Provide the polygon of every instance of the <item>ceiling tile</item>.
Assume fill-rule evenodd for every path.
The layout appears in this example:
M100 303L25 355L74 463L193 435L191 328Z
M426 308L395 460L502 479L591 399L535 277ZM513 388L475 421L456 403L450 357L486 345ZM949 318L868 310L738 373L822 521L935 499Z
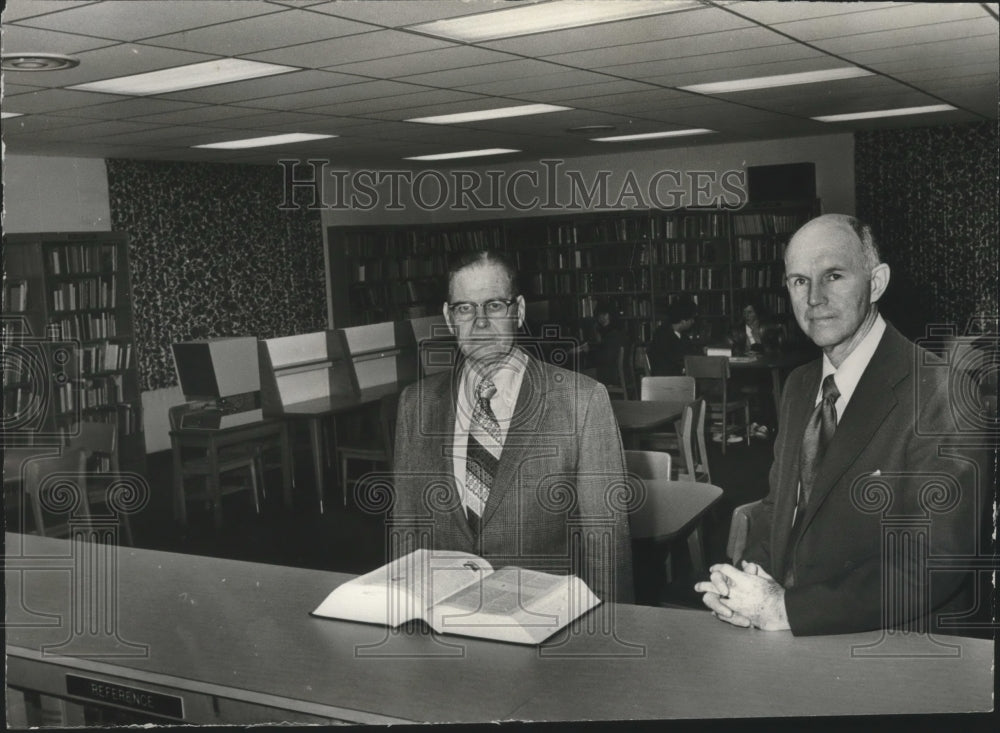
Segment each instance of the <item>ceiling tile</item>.
M100 122L87 121L83 124L49 129L42 131L31 131L30 135L33 139L44 140L70 140L77 139L87 141L110 135L119 135L156 130L157 126L118 120L98 121ZM15 130L10 130L11 137L16 137L19 132Z
M70 116L93 119L125 119L144 115L168 112L174 112L199 106L192 103L171 101L152 98L133 98L125 99L115 96L111 102L66 110L62 114Z
M134 121L163 125L188 125L224 121L255 114L247 108L232 107L221 105L206 105L186 109L158 112L137 116L130 119Z
M339 134L347 129L366 124L366 120L358 120L352 118L284 111L250 115L216 122L205 122L202 126L232 129L257 129L279 131Z
M20 94L14 99L10 99L8 111L16 111L24 113L39 113L70 109L108 102L120 101L121 97L110 95L69 90L45 89L41 91Z
M206 103L231 103L328 88L367 81L362 77L317 70L303 70L263 78L215 86L168 93L160 96L164 98Z
M39 53L55 53L72 55L81 52L111 45L115 45L116 41L80 35L59 32L5 23L2 30L2 39L0 45L3 54L34 52Z
M394 78L440 70L462 68L468 66L497 63L517 59L510 55L471 46L455 46L451 47L387 58L327 67L338 72L371 76L382 78Z
M479 105L492 103L489 98L460 91L443 89L430 89L415 93L333 104L308 109L312 114L355 115L359 116L404 109L457 102L472 102Z
M55 12L77 6L81 7L89 3L83 0L79 2L70 2L66 0L8 0L3 10L2 19L5 24L31 17Z
M241 0L237 2L177 2L173 0L114 0L114 2L103 2L79 6L75 3L61 3L67 8L59 12L25 19L22 24L35 27L125 41L136 41L148 37L269 13L282 12L282 7L256 0Z
M385 30L304 44L290 48L247 54L247 58L274 63L296 65L308 68L324 68L333 65L377 59L456 45L450 42L427 38L398 31Z
M68 127L84 124L87 122L78 118L50 115L25 115L19 117L6 119L2 121L3 134L14 133L24 133Z
M584 68L597 69L631 63L672 59L735 50L758 48L789 43L788 39L764 28L748 28L724 33L715 33L698 36L674 39L669 42L655 42L634 44L619 47L545 56L545 60Z
M973 3L916 3L900 4L880 9L867 9L862 16L854 14L808 20L781 23L775 26L777 30L805 41L883 32L908 31L912 32L919 26L935 26L968 19L982 24L990 18L982 8ZM951 4L952 10L943 7Z
M258 51L290 46L378 30L373 26L302 10L286 10L281 12L159 36L145 40L149 44L200 52L232 56L243 55Z
M997 34L988 34L957 40L949 40L884 48L877 48L865 51L845 52L841 54L855 63L876 68L885 63L916 65L935 59L947 59L961 54L966 57L970 53L985 60L997 59L1000 54L1000 39Z
M420 92L420 87L408 84L385 80L376 80L295 94L289 94L258 100L252 100L239 105L267 109L305 109L327 105Z
M677 58L666 61L656 61L612 66L601 69L605 73L637 78L669 86L678 86L671 81L674 76L678 77L695 72L712 76L712 80L726 80L736 78L745 78L758 75L747 71L748 67L767 64L784 65L793 71L808 70L800 67L821 68L839 67L848 65L843 61L796 43L785 44L737 51L713 53Z
M799 2L791 3L750 1L744 2L736 2L725 5L727 9L766 24L785 24L812 18L831 18L837 16L857 16L862 13L888 8L912 6L914 3L892 2ZM864 18L855 17L852 21L856 27L865 27Z
M446 70L405 77L406 82L432 86L461 88L486 82L531 77L536 75L549 74L564 70L559 66L532 59L525 59L493 64Z
M391 27L398 27L440 19L485 12L496 7L492 0L465 0L461 2L442 2L438 0L407 0L403 2L329 2L319 5L311 6L310 9L360 21Z
M815 39L810 42L822 50L834 53L848 55L861 51L890 48L900 46L951 39L962 40L980 35L997 37L996 22L977 20L965 20L893 30L845 36Z
M540 74L512 79L485 82L463 86L463 90L485 94L503 96L517 96L529 92L552 90L562 90L576 86L603 83L634 83L632 82L616 82L613 78L602 73L580 70L565 70L552 73Z

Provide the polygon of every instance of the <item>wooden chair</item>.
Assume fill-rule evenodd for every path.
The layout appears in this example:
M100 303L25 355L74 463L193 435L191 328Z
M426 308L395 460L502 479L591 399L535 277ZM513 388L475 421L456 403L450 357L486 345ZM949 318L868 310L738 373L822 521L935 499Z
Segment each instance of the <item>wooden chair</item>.
M734 566L738 567L745 551L748 537L750 512L756 505L760 504L760 500L738 506L734 509L728 537L726 555L731 558Z
M671 479L672 458L669 453L661 451L624 450L626 470L642 479Z
M728 358L723 356L685 356L685 369L686 375L700 381L706 386L698 391L704 396L721 396L721 400L709 400L709 406L713 420L719 419L722 425L721 442L721 451L725 454L729 434L735 431L735 426L729 427L729 414L743 412L747 445L750 445L750 425L749 404L746 399L729 400L728 388L730 371Z
M174 499L175 517L182 525L186 525L186 501L191 498L207 501L212 505L214 523L217 529L222 526L222 496L249 490L252 495L256 512L260 514L260 453L257 445L226 446L217 452L216 465L214 471L208 452L190 448L183 448L178 462L176 445L174 448L174 468L180 472L179 480L175 477L175 495ZM169 407L168 413L171 431L181 430L184 415L192 411L190 403ZM188 478L201 478L206 487L200 492L189 493L186 484ZM236 473L244 474L250 481L223 484L222 476Z
M90 505L105 504L107 500L107 491L112 477L120 473L119 460L117 423L80 422L77 427L76 435L69 439L69 448L83 451L86 457L86 467L88 471L95 471L110 476L102 481L87 477L87 494ZM126 541L129 546L135 545L128 513L122 513L119 517Z
M88 509L85 492L86 455L81 449L66 448L61 455L31 460L25 464L23 471L23 495L30 501L34 523L34 532L42 536L62 536L69 533L69 521L46 527L41 497L42 488L56 491L57 487L51 480L46 487L46 480L56 474L64 474L66 479L77 487L82 499L80 506L85 514Z
M336 449L340 466L340 479L344 505L347 506L348 487L356 481L349 478L349 462L353 460L366 461L376 467L381 463L391 470L399 394L391 394L383 397L379 404L379 435L357 443L338 444Z
M703 398L691 402L685 407L681 420L676 423L678 446L682 465L678 467L677 480L711 483L711 476L708 464L705 440L705 420L707 411L707 403Z
M650 376L641 378L640 385L640 400L656 400L678 402L688 402L694 400L696 383L694 378L685 376ZM650 432L641 436L640 441L644 447L654 450L668 450L674 452L681 459L678 435L677 430L666 432Z

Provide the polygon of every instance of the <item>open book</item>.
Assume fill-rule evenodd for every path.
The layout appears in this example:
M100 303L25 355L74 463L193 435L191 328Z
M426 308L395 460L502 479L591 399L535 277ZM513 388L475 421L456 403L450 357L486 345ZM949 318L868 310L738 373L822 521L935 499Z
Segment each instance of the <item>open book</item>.
M576 576L556 575L510 566L495 571L487 561L472 554L454 551L432 551L421 549L344 584L330 593L310 615L385 625L395 627L413 620L422 620L438 633L463 635L523 644L538 644L599 603L600 599Z

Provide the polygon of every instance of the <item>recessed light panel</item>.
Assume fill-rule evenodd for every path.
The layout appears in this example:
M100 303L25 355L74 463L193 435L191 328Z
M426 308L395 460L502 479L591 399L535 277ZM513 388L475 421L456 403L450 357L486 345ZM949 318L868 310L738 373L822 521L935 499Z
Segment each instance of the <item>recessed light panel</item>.
M487 149L473 150L418 156L407 157L403 159L410 160L431 161L486 156L522 152L516 149L494 148Z
M572 108L563 106L544 104L528 104L494 109L410 119L404 121L429 124L457 124L469 122L548 113L553 112L571 110Z
M679 87L682 90L706 94L717 94L821 82L861 77L874 75L873 72L856 67L842 67L842 68L732 80L727 81L697 84Z
M327 134L297 133L289 133L275 135L207 144L191 146L195 148L218 149L240 149L273 146L322 139L333 138L338 136Z
M286 66L240 59L226 58L135 75L84 83L68 87L76 90L136 96L146 96L265 77L300 70L296 67Z
M825 122L837 122L900 116L951 111L957 108L947 104L924 106L880 110L864 112L829 115L813 117L814 120Z

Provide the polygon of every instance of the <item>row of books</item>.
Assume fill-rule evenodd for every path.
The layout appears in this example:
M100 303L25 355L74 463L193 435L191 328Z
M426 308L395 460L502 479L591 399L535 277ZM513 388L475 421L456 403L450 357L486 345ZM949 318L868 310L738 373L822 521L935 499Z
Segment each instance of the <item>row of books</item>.
M727 236L727 218L725 213L700 213L698 214L679 214L673 215L663 214L652 217L651 230L653 239L665 239L713 237L717 238Z
M98 408L113 407L124 401L123 381L121 375L110 375L91 379L79 380L71 380L56 386L56 402L57 412L61 414L74 413L83 410L92 410Z
M48 252L49 263L51 267L51 273L55 275L89 272L116 272L118 268L117 255L117 249L115 245L100 244L72 244L51 247Z
M679 290L702 290L721 289L729 287L729 274L727 268L713 267L696 267L662 271L655 273L654 281L656 289Z
M787 239L750 239L741 237L736 239L736 255L738 260L745 261L779 260L783 259L787 243Z
M118 403L97 408L91 408L89 412L81 415L82 419L88 422L97 422L113 424L117 423L119 436L132 435L142 432L142 427L136 410L130 402L118 402ZM109 466L106 462L87 466L91 470L109 470ZM58 431L70 434L71 425L63 421L58 427ZM64 420L68 417L76 417L75 413L67 413L61 416Z
M119 336L117 316L113 313L95 313L90 315L76 314L67 316L51 324L52 329L59 338L64 339L95 340Z
M724 244L711 241L680 241L655 243L651 249L651 264L656 265L689 264L698 264L725 261L726 248Z
M783 294L779 293L764 293L759 296L762 307L773 314L782 315L790 312L789 310L787 297Z
M780 287L784 284L783 279L783 273L781 267L764 265L750 266L744 265L736 269L735 276L738 287L745 288L765 288Z
M448 270L447 259L441 254L432 256L416 257L409 256L400 260L390 258L376 259L359 262L355 265L355 282L363 282L387 280L402 278L427 277L434 276L443 278Z
M105 342L100 344L81 346L79 354L80 372L85 375L103 371L122 371L130 368L132 357L132 343Z
M807 220L803 216L796 214L777 214L756 213L752 214L737 214L732 217L735 235L747 235L792 233Z
M58 311L99 308L115 308L117 304L117 278L112 276L65 282L61 283L51 291L53 309Z
M649 289L650 278L648 269L610 272L594 272L585 274L581 279L580 292L585 293L626 292Z
M541 296L556 295L570 295L576 292L575 276L572 272L552 273L541 273L537 272L527 278L527 286L532 294Z
M4 283L3 296L3 312L7 313L18 312L24 312L27 308L28 282L24 280L13 280Z
M614 302L612 307L622 316L633 318L652 318L652 304L648 299L623 298ZM603 299L592 296L580 297L578 310L580 318L587 318L594 317L597 308Z
M648 219L643 217L623 217L613 220L607 219L595 221L582 220L549 225L546 230L546 243L550 245L559 244L572 244L592 242L625 242L645 239L649 239L651 230Z
M365 258L410 256L425 255L443 252L448 253L461 253L469 251L478 251L488 248L502 248L504 241L503 230L499 227L491 227L483 229L464 231L430 231L414 230L345 232L341 234L345 241L347 256Z

